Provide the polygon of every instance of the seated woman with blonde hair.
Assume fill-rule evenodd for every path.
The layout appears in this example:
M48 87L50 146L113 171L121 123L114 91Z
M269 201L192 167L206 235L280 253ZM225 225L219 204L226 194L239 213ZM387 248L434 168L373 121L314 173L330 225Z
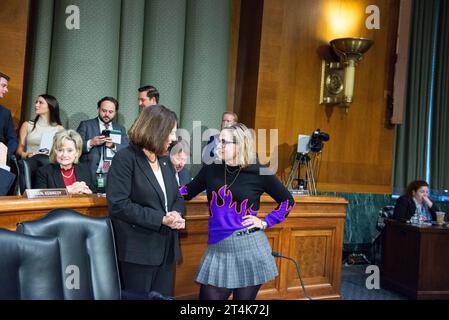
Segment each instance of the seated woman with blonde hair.
M89 168L86 164L79 163L79 159L82 153L83 142L81 136L74 130L64 130L55 134L53 141L53 145L50 154L50 164L40 168L37 172L36 177L36 183L35 188L66 188L70 194L91 194L96 191L93 182Z
M19 133L19 144L15 154L22 159L26 159L34 156L37 154L44 154L48 155L50 150L40 150L41 142L44 134L48 134L59 131L64 129L60 119L59 104L56 98L47 94L38 95L35 105L36 116L34 121L27 121L22 124Z

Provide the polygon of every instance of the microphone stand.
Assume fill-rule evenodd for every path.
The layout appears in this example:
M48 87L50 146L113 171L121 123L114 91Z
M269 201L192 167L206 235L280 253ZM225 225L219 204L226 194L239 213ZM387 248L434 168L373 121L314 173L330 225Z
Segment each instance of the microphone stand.
M294 262L297 270L298 276L300 280L301 285L305 296L308 300L312 300L310 296L308 294L305 288L301 275L300 271L300 267L297 261L292 258L285 256L284 256L277 252L273 251L272 250L272 255L275 257L288 259L289 260Z

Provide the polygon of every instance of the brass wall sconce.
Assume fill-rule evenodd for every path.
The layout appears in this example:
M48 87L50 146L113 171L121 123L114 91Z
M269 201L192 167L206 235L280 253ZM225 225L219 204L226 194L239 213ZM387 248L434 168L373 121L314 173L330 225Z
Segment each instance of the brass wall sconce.
M346 106L346 109L352 102L353 98L353 94L355 74L355 69L357 62L361 61L363 54L375 43L371 40L362 38L341 38L330 41L331 46L340 59L340 62L322 61L322 70L320 96L320 104L338 104Z

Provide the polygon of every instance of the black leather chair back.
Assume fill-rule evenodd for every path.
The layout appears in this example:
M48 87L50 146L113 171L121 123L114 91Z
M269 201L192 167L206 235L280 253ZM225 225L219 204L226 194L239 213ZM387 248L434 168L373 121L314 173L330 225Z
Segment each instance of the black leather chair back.
M0 299L48 300L63 299L63 284L60 272L61 268L60 261L59 244L57 238L39 237L32 237L16 233L8 230L0 229Z
M121 299L120 284L112 226L109 218L90 218L70 209L57 209L50 211L43 219L18 224L17 231L28 235L56 237L59 241L62 268L60 272L65 283L64 288L64 299L72 300L77 299Z
M15 155L11 155L8 159L8 164L10 168L10 172L16 175L15 181L14 182L12 186L7 195L21 195L19 182L20 172L18 161Z
M46 165L50 163L48 155L36 155L32 157L24 160L19 160L18 163L20 173L19 178L20 193L23 193L27 189L32 189L34 186L36 171L41 167Z

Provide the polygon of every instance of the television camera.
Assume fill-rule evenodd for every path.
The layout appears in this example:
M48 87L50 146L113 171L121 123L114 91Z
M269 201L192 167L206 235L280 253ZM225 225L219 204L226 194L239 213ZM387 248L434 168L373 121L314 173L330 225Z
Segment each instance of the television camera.
M298 145L297 150L287 182L287 188L294 193L305 194L311 194L316 195L316 182L315 177L317 174L318 163L324 146L324 142L329 141L330 137L328 133L322 132L318 127L310 136L300 134L298 137ZM304 166L305 172L302 179L301 175L301 166ZM293 188L293 181L297 181L297 188Z

